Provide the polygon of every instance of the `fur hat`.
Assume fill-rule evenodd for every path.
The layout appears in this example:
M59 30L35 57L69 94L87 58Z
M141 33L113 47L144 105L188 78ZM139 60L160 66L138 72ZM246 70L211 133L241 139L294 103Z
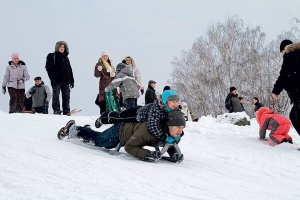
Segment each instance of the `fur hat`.
M285 48L287 45L292 44L293 44L293 42L289 40L283 40L280 44L280 52L282 52Z
M19 58L19 54L17 53L13 53L11 56L12 61L15 57L17 57Z
M102 51L101 56L102 58L105 54L106 55L109 57L109 55L107 51Z
M69 50L68 45L65 41L58 41L55 46L55 52L59 52L59 49L61 45L64 45L65 49L64 54L67 55L69 54Z
M170 126L185 126L186 124L186 120L184 114L184 113L179 110L173 110L168 113L167 121L167 125Z
M230 87L230 92L231 92L237 89L234 87Z
M262 114L269 110L270 109L266 107L263 107L259 108L259 109L256 113L256 117L257 121L260 121Z

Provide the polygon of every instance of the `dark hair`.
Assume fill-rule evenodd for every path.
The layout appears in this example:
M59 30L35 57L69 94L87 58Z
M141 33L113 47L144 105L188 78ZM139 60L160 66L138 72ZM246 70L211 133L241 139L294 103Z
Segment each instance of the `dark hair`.
M163 91L167 90L171 90L171 87L169 86L165 86L163 89Z
M242 97L238 97L240 101L241 100L245 98Z
M257 100L258 101L260 100L256 97L253 97L253 99Z

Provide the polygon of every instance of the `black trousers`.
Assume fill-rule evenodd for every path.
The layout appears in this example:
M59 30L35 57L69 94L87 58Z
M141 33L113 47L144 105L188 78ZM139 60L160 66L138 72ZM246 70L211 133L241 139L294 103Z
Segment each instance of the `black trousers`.
M69 83L64 82L62 83L56 83L53 85L52 86L53 96L52 103L52 107L54 111L60 111L60 100L59 98L60 94L61 91L62 95L62 108L63 114L66 114L70 112L70 88Z
M49 114L48 113L48 107L43 107L45 106L41 107L34 107L35 113Z
M300 101L295 101L290 113L290 119L295 129L300 136Z

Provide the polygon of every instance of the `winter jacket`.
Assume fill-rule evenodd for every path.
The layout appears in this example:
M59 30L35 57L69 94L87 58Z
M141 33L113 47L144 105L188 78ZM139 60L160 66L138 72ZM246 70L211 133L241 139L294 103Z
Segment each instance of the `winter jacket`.
M147 124L147 122L139 123L134 123L128 122L130 123L123 123L120 128L119 133L119 138L121 143L125 145L125 151L133 156L134 156L140 159L145 159L149 150L142 148L147 145L150 146L154 145L160 141L161 140L149 132ZM163 129L163 132L168 133L168 128L166 124L164 123L160 123L159 126L162 131ZM172 155L176 150L172 147L171 146L168 150L169 155ZM179 140L175 142L179 144L180 138ZM183 133L180 135L182 136L185 134Z
M111 66L112 70L112 72L108 72L106 68L104 63L101 58L100 58L95 66L94 71L94 75L97 79L98 78L100 77L99 84L99 101L104 101L105 99L105 88L111 83L114 78L115 74L115 70L113 66L110 61L110 59L107 63ZM102 66L102 70L100 71L99 72L98 66ZM112 76L114 77L111 77Z
M259 110L259 109L265 105L261 104L263 103L257 102L253 105L255 105L254 110L255 112Z
M122 61L124 63L126 63L126 58L129 57L131 58L132 62L131 66L132 68L133 74L138 85L141 86L142 86L142 81L140 72L136 65L136 64L135 60L133 56L128 55L124 57Z
M243 104L241 102L241 108L244 113L245 111L245 109Z
M25 89L25 82L29 80L30 76L29 76L27 68L24 62L23 61L19 61L17 65L14 65L12 61L9 61L8 63L9 65L7 66L3 81L2 86L15 88L16 89ZM24 81L20 83L18 80L22 80Z
M124 100L128 98L139 98L139 90L140 86L137 84L130 66L127 65L127 66L120 71L115 77L112 81L106 88L106 90L112 90L117 87L120 87L122 84L121 92L122 90L122 95Z
M63 83L74 84L74 79L71 65L68 57L69 51L68 46L66 42L61 41L57 43L56 44L54 53L50 53L47 55L46 64L45 68L46 68L48 75L52 85L56 83ZM59 46L64 43L65 48L65 52L63 53L59 52Z
M260 124L260 132L259 130L260 139L264 139L266 135L266 130L271 130L270 135L273 135L278 129L281 125L285 125L286 124L290 125L291 123L287 118L279 114L276 114L273 109L272 111L271 109L265 110L262 107L262 110L259 110L260 113L257 114L257 120ZM275 139L275 142L279 143L282 141L276 141ZM272 139L274 139L273 137ZM260 112L261 111L263 112Z
M285 47L286 52L283 56L283 65L282 63L280 74L273 88L272 93L279 95L283 89L286 90L290 98L291 102L292 103L293 103L300 100L300 42L292 44L291 44Z
M228 113L237 112L242 112L242 109L239 98L238 99L238 94L234 95L233 93L229 93L226 98L225 103L225 105L226 109L230 112Z
M26 98L28 98L32 97L32 107L41 107L45 106L45 102L47 101L49 103L51 99L52 96L50 88L42 82L42 84L33 86L30 88L26 94ZM31 94L29 94L31 90L35 90L35 94L34 92L31 96Z
M145 94L145 104L149 104L152 103L157 99L154 88L150 85L149 84Z
M137 121L142 122L148 121L147 126L151 134L163 140L167 137L165 133L159 126L160 123L164 123L167 119L168 113L164 104L161 99L157 99L159 100L155 100L152 104L149 104L139 109L137 113Z

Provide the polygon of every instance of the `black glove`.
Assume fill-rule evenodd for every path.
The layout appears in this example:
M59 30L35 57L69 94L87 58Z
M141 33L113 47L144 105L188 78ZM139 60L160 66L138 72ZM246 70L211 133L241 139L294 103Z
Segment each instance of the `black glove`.
M141 95L145 94L144 93L144 89L139 90L141 91Z
M34 85L29 92L30 95L33 95L36 91L36 87Z
M74 83L70 83L70 87L71 89L74 88Z
M2 93L5 94L6 92L6 86L2 86Z

